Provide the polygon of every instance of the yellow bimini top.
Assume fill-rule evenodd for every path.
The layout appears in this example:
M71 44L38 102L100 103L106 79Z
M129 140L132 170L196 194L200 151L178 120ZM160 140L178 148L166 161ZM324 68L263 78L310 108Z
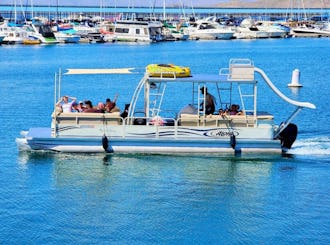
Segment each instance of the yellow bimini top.
M149 64L146 68L146 70L147 74L151 77L189 77L191 76L191 72L189 67L175 66L177 65L171 64Z

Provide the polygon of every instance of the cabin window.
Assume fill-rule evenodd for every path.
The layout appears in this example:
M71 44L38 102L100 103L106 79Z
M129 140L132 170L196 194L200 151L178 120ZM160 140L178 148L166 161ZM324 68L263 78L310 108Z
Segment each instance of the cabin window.
M127 28L116 28L116 32L119 33L129 33L129 29Z
M140 35L138 34L140 34L140 29L136 29L136 34Z
M148 35L148 29L146 28L144 28L144 34L147 35Z

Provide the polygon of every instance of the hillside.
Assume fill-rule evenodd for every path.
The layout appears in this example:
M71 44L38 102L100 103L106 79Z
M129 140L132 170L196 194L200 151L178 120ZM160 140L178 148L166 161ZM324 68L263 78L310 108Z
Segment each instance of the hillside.
M182 1L174 0L166 0L167 7L178 7L182 4L187 7L193 6L197 8L200 7L207 7L230 8L330 8L330 0L180 0ZM79 0L81 1L73 0L33 0L34 6L55 6L57 3L60 6L75 6L79 7L84 6L99 6L102 1L104 6L113 6L115 5L123 7L127 6L144 7L150 7L151 5L159 7L163 6L164 0L128 0L114 1L96 0ZM12 0L1 0L0 6L5 4L12 5L14 1ZM23 3L30 4L32 1L18 1L16 0L18 5Z
M329 8L330 6L330 0L275 0L277 1L271 0L232 0L228 1L222 1L217 4L214 5L214 7L227 8Z

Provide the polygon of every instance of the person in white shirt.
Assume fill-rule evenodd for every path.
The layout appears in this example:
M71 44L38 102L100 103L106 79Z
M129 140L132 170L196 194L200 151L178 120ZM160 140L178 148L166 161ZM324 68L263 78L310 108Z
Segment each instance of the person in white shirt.
M66 95L61 98L61 99L57 104L57 105L61 105L63 112L72 112L72 105L76 100L76 98L74 97L66 96ZM69 99L71 100L69 103Z

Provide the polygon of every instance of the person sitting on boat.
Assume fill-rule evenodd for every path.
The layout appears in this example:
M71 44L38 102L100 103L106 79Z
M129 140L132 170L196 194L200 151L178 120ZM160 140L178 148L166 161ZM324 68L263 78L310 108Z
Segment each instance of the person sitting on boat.
M72 112L80 112L78 106L79 105L75 102L73 102L72 105Z
M103 102L99 102L96 109L100 112L103 113L105 112L105 106Z
M55 114L58 115L62 113L63 111L61 103L57 103L55 109Z
M62 110L64 113L67 112L72 112L72 105L76 100L76 98L75 97L71 97L66 95L62 97L60 101L57 102L57 105L61 105L62 109ZM69 103L69 98L72 101L70 102Z
M79 103L77 107L77 108L79 112L83 112L85 108L84 103L83 101L79 101Z
M92 102L90 100L86 100L85 103L85 108L83 112L86 113L96 113L101 112L96 108L94 108Z
M226 111L222 110L224 109L219 109L219 115L221 116L225 116L226 115Z
M239 105L234 104L232 105L231 106L229 111L229 115L242 115L242 113L243 112L239 111Z
M209 93L206 87L203 87L200 89L202 94L205 96L204 101L200 104L202 111L204 108L204 102L205 100L205 114L208 115L213 114L215 111L215 107L216 101L214 96Z
M238 112L237 108L235 104L232 104L230 107L229 111L229 115L236 115Z
M116 103L118 96L118 94L116 94L113 101L112 102L110 98L108 98L106 99L105 108L105 112L110 113L114 111L112 110L116 107Z

